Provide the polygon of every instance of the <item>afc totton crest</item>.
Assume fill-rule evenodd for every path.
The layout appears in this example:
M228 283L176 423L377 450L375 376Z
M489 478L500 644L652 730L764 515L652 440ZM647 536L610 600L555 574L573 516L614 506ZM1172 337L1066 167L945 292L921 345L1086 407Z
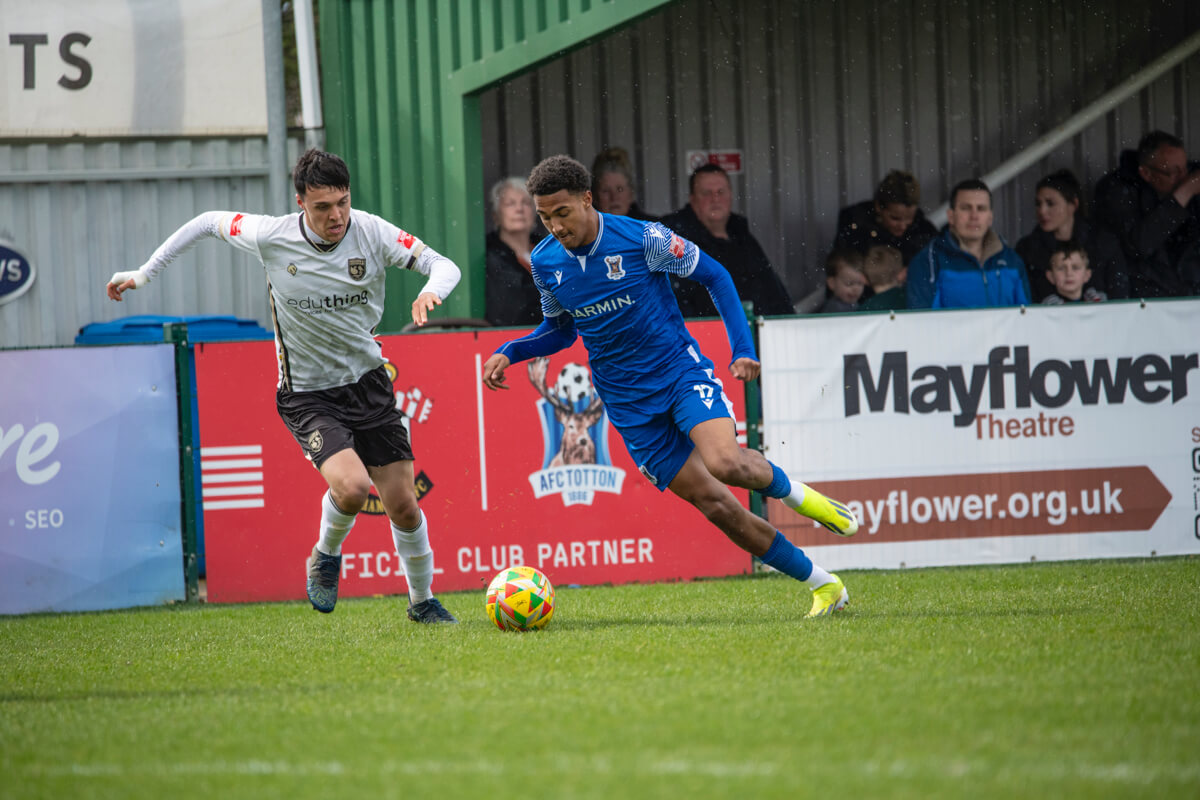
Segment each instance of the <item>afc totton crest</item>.
M293 276L297 274L298 270L297 266L293 263L289 263L286 269L289 274Z
M349 276L354 280L362 280L366 273L366 260L363 258L349 258L347 264Z
M624 277L627 273L623 270L622 263L622 255L615 255L613 256L605 256L604 260L608 268L607 277L611 280L618 280Z
M307 441L310 451L314 453L320 452L323 447L323 438L319 430L315 430L310 436Z
M608 447L608 419L604 405L592 385L588 367L574 363L565 364L552 383L546 382L550 359L542 357L531 360L528 367L529 380L541 397L536 403L545 446L542 469L528 476L536 499L553 494L560 494L564 505L591 504L597 491L620 494L625 472L612 465Z

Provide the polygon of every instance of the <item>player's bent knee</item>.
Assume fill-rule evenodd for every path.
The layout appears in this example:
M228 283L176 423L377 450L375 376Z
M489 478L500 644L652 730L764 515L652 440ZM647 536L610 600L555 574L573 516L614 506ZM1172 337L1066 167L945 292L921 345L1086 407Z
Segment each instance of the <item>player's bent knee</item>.
M331 481L330 486L334 501L344 513L357 513L367 502L370 492L370 482L353 479Z

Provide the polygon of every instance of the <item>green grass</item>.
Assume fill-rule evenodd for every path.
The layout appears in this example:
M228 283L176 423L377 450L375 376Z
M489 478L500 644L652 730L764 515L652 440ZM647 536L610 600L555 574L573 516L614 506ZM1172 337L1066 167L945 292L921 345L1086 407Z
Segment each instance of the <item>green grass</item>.
M184 607L0 619L0 797L407 798L843 797L1100 798L1200 796L1200 558L845 573L852 606L829 620L805 621L802 586L778 575L684 584L559 589L556 615L546 631L522 635L497 632L483 619L483 592L441 596L463 625L427 628L406 621L402 598L341 601L334 615L320 615L301 604Z

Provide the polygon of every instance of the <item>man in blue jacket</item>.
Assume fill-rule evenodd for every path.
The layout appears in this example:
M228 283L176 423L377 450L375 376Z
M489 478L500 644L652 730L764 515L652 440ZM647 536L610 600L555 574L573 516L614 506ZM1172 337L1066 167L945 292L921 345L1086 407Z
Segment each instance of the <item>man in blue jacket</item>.
M961 182L952 190L947 217L947 228L912 259L908 267L907 294L909 308L965 308L1028 305L1031 297L1025 265L1019 255L1003 241L992 228L993 216L990 190L982 180L970 179Z

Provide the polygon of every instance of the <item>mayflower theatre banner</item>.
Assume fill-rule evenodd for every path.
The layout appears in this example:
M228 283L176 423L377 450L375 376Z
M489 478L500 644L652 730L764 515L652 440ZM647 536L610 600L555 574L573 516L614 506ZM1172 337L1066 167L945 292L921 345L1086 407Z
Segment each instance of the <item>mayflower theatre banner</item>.
M95 610L157 604L184 600L177 399L173 347L164 345L0 351L0 548L0 613Z
M483 331L456 333L433 332L381 337L398 404L407 417L415 453L416 481L435 553L435 591L483 589L500 568L524 563L545 571L557 586L685 579L750 572L752 561L683 500L655 488L637 471L594 390L584 348L580 343L545 360L516 364L507 371L508 391L489 391L481 385L481 365L501 343L519 332ZM316 540L324 480L304 457L275 411L276 362L272 342L197 344L196 353L208 599L215 602L303 599L306 561ZM373 495L344 545L340 596L396 594L407 590L382 507ZM728 364L729 344L719 321L690 325L703 350L719 364ZM741 434L745 429L743 385L721 369Z
M759 332L763 357L764 437L769 456L786 466L792 477L811 482L851 506L861 520L857 537L842 541L769 503L769 515L788 536L830 567L899 567L1200 553L1200 300L1001 309L877 314L768 321Z

